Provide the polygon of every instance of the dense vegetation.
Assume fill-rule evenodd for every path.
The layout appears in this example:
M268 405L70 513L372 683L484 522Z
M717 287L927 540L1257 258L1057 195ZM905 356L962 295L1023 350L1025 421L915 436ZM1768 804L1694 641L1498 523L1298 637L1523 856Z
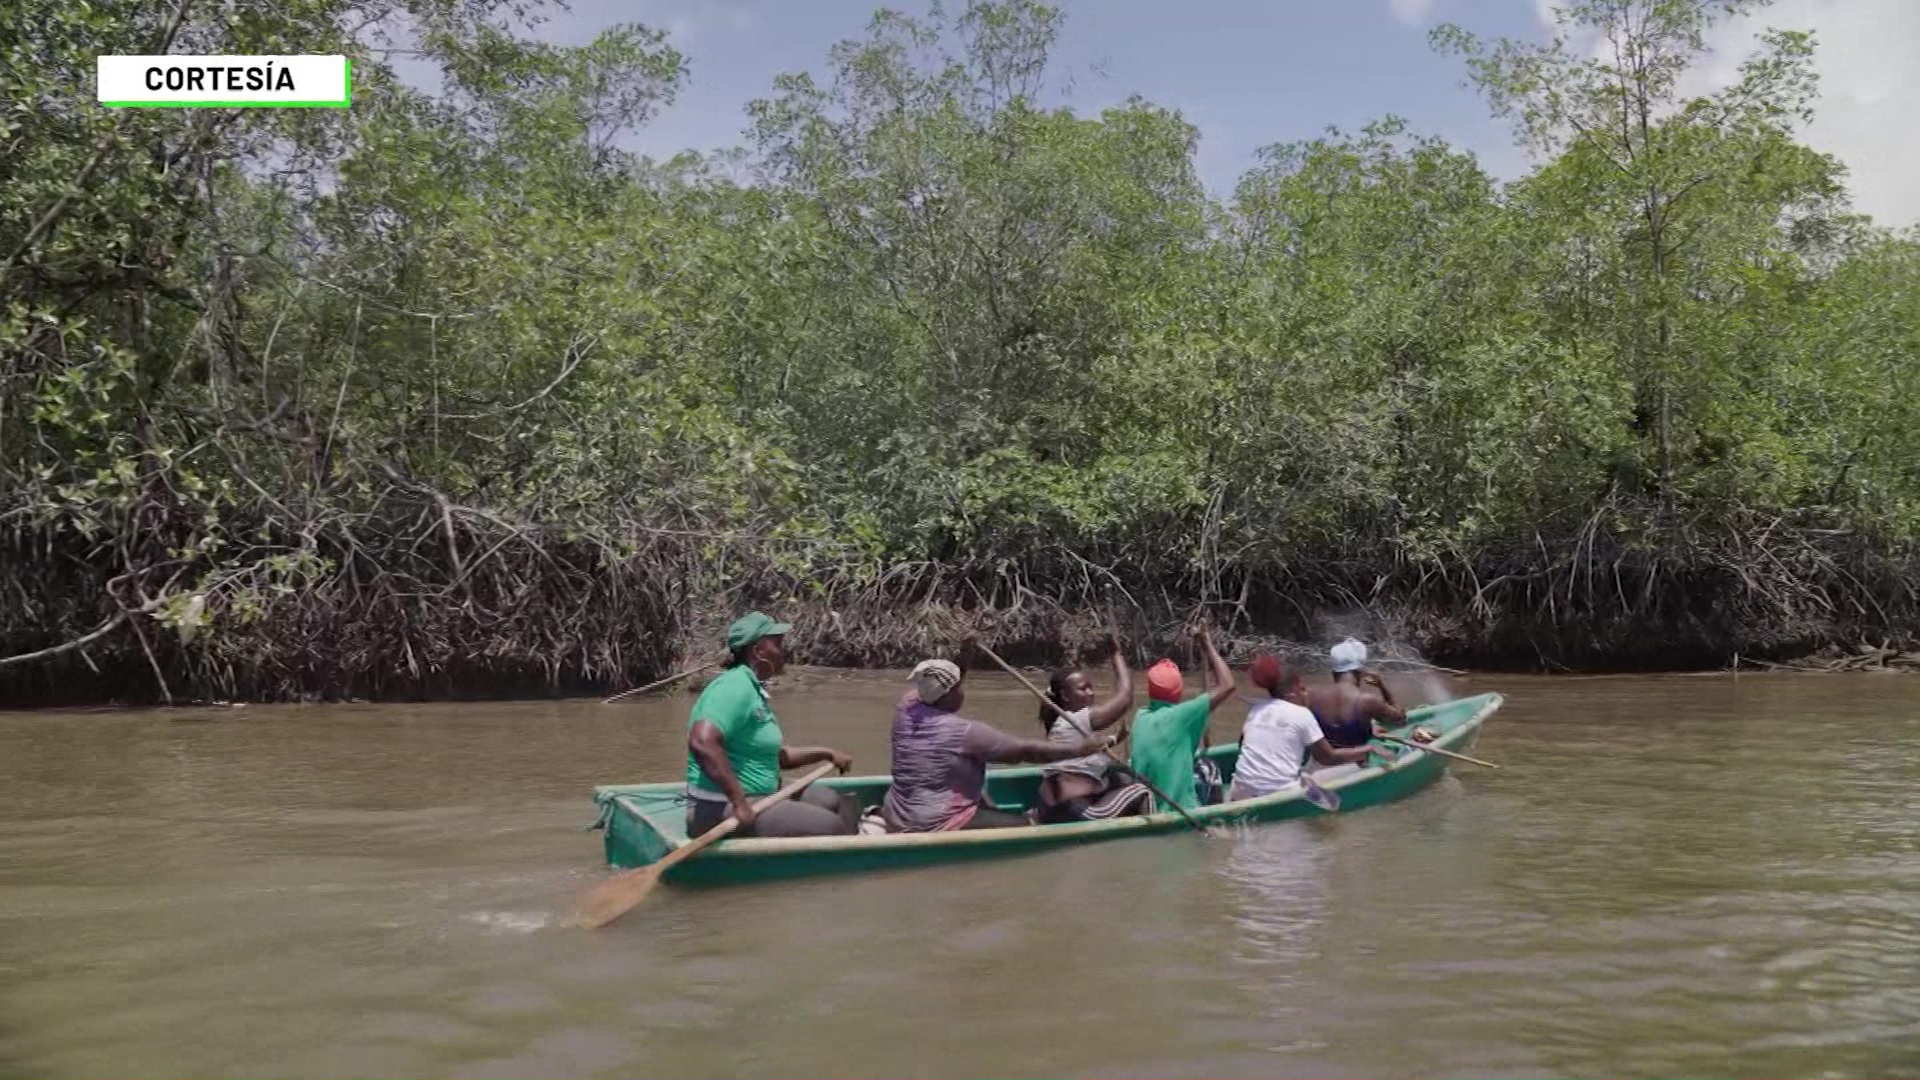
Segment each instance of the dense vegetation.
M1680 90L1710 24L1747 3L1613 0L1573 5L1554 44L1484 43L1453 27L1435 33L1542 163L1512 184L1394 120L1269 150L1224 204L1195 180L1195 131L1177 112L1138 99L1093 117L1040 106L1059 15L1029 2L977 3L945 23L884 14L833 53L831 80L782 75L750 110L751 143L729 157L649 160L619 148L687 79L684 59L645 27L619 27L578 49L536 43L524 8L490 0L14 1L0 14L0 544L0 699L498 693L615 685L656 672L729 612L760 602L800 617L804 657L824 663L899 663L946 639L965 610L1035 659L1073 649L1115 608L1153 635L1201 604L1233 635L1309 638L1353 611L1440 657L1488 665L1679 666L1904 635L1914 624L1920 503L1920 244L1849 212L1841 164L1794 139L1816 101L1807 36L1781 32L1757 41L1736 85L1699 99ZM99 110L89 88L96 54L350 52L357 86L352 110ZM443 73L432 95L395 79L395 40Z

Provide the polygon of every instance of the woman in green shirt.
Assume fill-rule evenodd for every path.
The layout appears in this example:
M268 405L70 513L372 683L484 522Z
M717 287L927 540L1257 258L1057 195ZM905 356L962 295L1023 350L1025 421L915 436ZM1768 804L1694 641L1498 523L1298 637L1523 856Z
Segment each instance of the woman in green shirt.
M1165 658L1147 671L1149 703L1133 723L1131 764L1134 771L1180 805L1190 809L1199 805L1194 773L1195 759L1212 711L1232 697L1236 689L1232 672L1213 644L1209 629L1203 625L1196 634L1207 666L1210 685L1199 696L1183 701L1183 681L1178 666ZM1164 811L1172 808L1156 797L1156 808Z
M687 835L696 838L733 814L741 822L735 836L790 837L853 833L857 827L857 802L821 785L810 785L797 795L756 815L751 802L779 790L781 769L794 769L830 760L843 775L851 765L851 757L831 748L786 746L763 682L785 669L784 635L792 628L756 611L734 622L728 631L727 646L734 659L729 667L705 687L694 704L689 724L687 781L689 800Z

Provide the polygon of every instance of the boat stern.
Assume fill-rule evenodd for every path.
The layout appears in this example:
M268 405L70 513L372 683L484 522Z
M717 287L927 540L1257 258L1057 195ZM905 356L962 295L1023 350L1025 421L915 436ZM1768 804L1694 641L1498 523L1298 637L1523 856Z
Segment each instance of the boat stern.
M657 861L686 841L684 790L657 790L661 785L596 788L594 797L601 813L596 827L602 829L606 860L609 866L622 869L646 866Z

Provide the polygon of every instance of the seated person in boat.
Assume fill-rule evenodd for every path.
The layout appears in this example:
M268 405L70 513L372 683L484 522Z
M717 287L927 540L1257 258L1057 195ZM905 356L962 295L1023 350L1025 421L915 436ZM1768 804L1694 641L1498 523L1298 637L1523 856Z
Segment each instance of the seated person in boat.
M1095 736L1059 743L1020 739L989 726L957 715L964 702L963 672L954 662L936 659L921 662L911 673L912 688L900 699L892 728L892 782L882 804L882 817L889 829L898 832L932 832L1022 826L1030 824L1025 816L1007 813L983 804L985 775L988 764L1042 764L1083 757L1111 747L1116 740L1110 736Z
M1308 688L1300 671L1283 666L1274 656L1260 656L1250 668L1251 682L1271 695L1251 708L1241 738L1239 756L1229 796L1232 800L1256 798L1282 791L1297 784L1309 758L1322 765L1365 764L1369 747L1337 748L1326 738L1313 712L1306 707Z
M1203 625L1197 635L1208 670L1209 688L1191 700L1182 701L1183 678L1177 665L1165 658L1147 671L1149 703L1133 724L1130 766L1135 772L1181 806L1190 809L1199 805L1195 782L1195 758L1212 711L1233 696L1235 689L1233 674L1216 649L1209 630ZM1156 797L1156 809L1171 810Z
M857 825L858 801L815 783L792 798L755 815L751 803L780 789L780 769L794 769L831 760L843 775L851 765L851 757L831 748L786 746L763 681L785 669L784 637L792 627L755 611L731 624L726 641L733 658L727 669L704 688L693 705L689 726L687 779L689 800L687 835L695 838L721 823L731 812L742 823L734 836L791 837L852 833Z
M1332 648L1332 683L1311 687L1306 704L1315 716L1327 740L1335 747L1363 746L1378 732L1380 724L1397 725L1405 722L1406 713L1395 701L1379 675L1365 669L1368 652L1363 642L1350 638Z
M1149 810L1151 794L1144 785L1128 781L1109 754L1099 753L1046 765L1038 794L1037 820L1047 824L1085 820L1101 820ZM1076 669L1060 669L1052 675L1039 720L1051 743L1075 745L1121 721L1133 708L1132 676L1117 640L1109 639L1110 660L1117 680L1113 694L1097 703L1090 677Z

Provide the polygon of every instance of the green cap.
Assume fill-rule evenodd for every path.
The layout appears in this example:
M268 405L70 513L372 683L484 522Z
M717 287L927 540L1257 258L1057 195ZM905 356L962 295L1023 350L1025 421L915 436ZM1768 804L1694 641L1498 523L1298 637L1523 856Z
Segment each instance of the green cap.
M790 624L778 622L762 612L755 611L748 614L735 621L727 630L726 646L730 653L750 645L765 637L784 635L792 629Z

